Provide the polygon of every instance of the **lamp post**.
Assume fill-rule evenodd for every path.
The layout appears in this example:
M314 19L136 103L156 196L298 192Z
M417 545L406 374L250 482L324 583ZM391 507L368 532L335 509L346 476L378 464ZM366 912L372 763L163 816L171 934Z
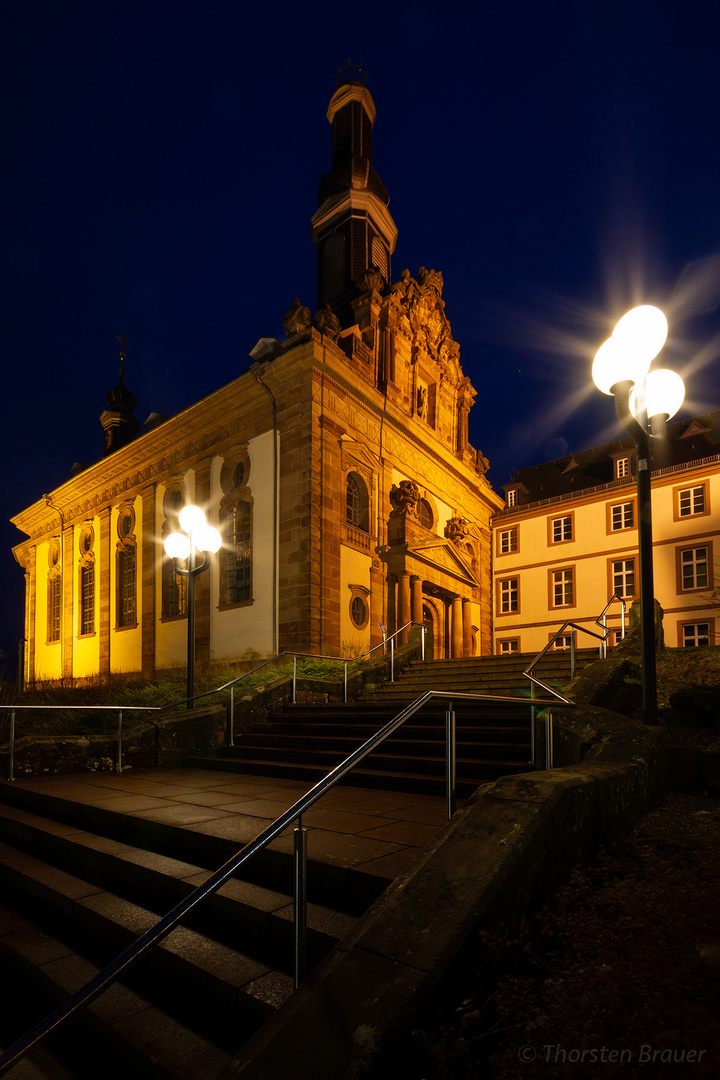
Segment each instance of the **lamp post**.
M194 693L195 640L194 617L194 598L195 578L210 566L209 557L221 547L221 538L218 530L207 524L205 515L201 509L193 505L183 507L179 515L179 523L183 532L173 532L166 538L164 546L166 553L173 561L176 573L187 576L187 612L188 624L187 659L187 708L191 710Z
M653 571L650 447L651 438L661 438L667 421L679 410L684 398L684 384L680 376L669 370L649 371L650 365L666 343L668 327L664 314L656 307L642 305L626 313L616 326L611 337L601 345L594 359L592 373L595 384L602 392L614 396L617 417L630 436L636 449L637 470L638 541L640 604L642 707L643 719L646 724L657 724L657 713L655 626Z

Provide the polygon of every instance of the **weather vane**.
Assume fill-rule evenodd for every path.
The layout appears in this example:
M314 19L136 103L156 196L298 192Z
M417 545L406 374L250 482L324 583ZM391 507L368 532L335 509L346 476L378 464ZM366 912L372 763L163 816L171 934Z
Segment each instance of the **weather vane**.
M124 365L125 353L129 346L123 335L117 335L115 339L120 345L119 354L121 359L120 372L120 380L123 381L124 377Z

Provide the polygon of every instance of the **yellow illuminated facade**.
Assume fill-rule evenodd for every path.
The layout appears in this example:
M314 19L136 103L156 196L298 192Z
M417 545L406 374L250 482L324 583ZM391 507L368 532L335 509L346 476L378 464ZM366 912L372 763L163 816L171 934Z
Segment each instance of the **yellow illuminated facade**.
M538 652L567 618L590 627L614 594L624 597L628 606L638 597L638 543L635 459L631 442L627 439L520 471L506 487L506 508L493 518L494 578L494 652ZM655 597L664 611L664 634L666 645L690 647L720 643L720 596L717 592L718 524L720 516L720 410L668 425L665 442L652 464L652 500ZM607 614L614 640L621 626L620 605L615 602ZM579 633L578 646L592 646L593 638Z
M318 302L315 316L297 300L284 317L285 340L259 339L248 372L170 420L155 415L143 432L132 414L136 402L124 385L124 368L102 416L106 456L12 519L26 537L14 550L26 577L27 680L72 680L127 671L151 680L157 670L185 664L187 642L186 585L162 550L184 504L197 503L222 534L223 546L196 583L196 654L199 662L292 650L335 655L362 652L410 621L425 623L436 656L468 656L491 651L491 516L503 506L485 477L488 461L468 444L468 416L476 393L462 370L442 297L442 274L423 268L392 283L390 264L396 238L386 192L372 166L371 133L376 111L365 85L351 75L334 94L327 116L333 127L333 169L319 182L320 205L311 225L318 252Z

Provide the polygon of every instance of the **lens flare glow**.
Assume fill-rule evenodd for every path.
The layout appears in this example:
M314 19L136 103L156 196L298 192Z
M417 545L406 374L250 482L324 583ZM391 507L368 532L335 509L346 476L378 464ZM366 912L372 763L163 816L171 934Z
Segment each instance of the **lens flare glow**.
M647 374L645 385L645 396L648 418L665 414L669 419L678 412L684 400L685 388L682 378L676 372L666 369L658 369ZM636 416L635 390L630 393L629 406L633 416Z
M187 505L180 511L179 520L181 527L188 533L203 529L206 525L206 518L204 513L199 507L192 505Z
M166 539L164 544L167 555L171 558L175 559L184 560L188 558L190 551L190 545L189 538L186 534L176 532L170 534Z
M640 305L627 312L617 323L612 336L624 348L641 356L648 367L664 346L668 335L668 324L664 313L657 307L650 305Z

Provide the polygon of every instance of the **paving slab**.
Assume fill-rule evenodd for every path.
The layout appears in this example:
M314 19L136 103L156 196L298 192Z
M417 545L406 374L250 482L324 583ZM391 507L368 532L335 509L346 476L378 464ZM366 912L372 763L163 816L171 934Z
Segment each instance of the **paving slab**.
M15 786L155 823L181 828L236 843L239 849L259 835L310 788L304 781L218 771L174 767L170 769L128 770L124 773L80 774L76 776L25 778L14 781ZM309 858L336 868L362 868L379 877L391 878L405 869L446 820L445 798L337 785L324 794L317 804L303 815L303 823L308 829ZM293 845L293 825L270 844L276 852L291 853ZM75 826L57 825L62 834L85 832ZM79 839L81 843L107 850L101 843ZM143 856L131 855L129 860L139 862ZM128 845L127 851L137 851L137 845ZM22 812L7 808L15 817Z

